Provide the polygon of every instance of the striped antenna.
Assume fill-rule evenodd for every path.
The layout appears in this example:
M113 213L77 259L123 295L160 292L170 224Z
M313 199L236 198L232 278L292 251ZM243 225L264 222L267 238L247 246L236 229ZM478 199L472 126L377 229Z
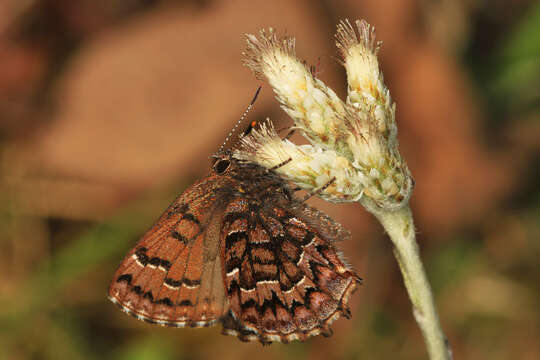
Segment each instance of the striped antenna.
M262 87L263 86L259 86L256 91L254 96L250 103L235 125L229 133L220 148L218 152L219 153L223 152L224 147L235 132L238 127L245 119L255 102L259 94Z

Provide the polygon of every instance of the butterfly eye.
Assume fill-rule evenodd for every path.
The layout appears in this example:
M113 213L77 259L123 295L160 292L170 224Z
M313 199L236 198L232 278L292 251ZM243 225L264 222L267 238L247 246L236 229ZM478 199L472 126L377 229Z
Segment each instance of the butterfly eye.
M217 174L223 174L228 169L230 165L230 161L225 159L220 159L218 160L217 160L213 167Z

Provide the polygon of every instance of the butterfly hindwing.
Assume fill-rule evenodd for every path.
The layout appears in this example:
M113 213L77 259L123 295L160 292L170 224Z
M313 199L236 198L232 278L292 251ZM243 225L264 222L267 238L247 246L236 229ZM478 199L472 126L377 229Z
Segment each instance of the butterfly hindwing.
M330 324L342 314L348 316L348 298L360 280L347 266L332 243L335 239L328 236L347 236L336 222L333 228L316 229L309 224L319 218L324 222L331 218L298 202L286 209L275 204L283 205L284 198L269 205L251 203L247 200L239 198L231 203L226 210L221 232L221 240L224 244L225 285L230 304L230 316L223 321L224 332L246 341L258 340L264 343L275 341L287 342L297 339L302 340L318 334L331 335Z
M148 322L166 326L207 326L216 322L228 309L228 303L224 293L219 242L220 204L214 190L222 179L214 176L205 179L193 185L171 204L161 217L126 256L116 272L109 288L109 298L123 310L137 318Z

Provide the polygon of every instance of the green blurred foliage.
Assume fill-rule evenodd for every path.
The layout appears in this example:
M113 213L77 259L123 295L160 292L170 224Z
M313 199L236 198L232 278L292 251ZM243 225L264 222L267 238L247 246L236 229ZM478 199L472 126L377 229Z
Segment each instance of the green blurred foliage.
M494 66L493 77L488 85L491 95L498 101L502 102L509 113L524 112L534 114L537 121L540 114L540 26L540 4L531 7L525 17L510 32L496 53L493 60Z

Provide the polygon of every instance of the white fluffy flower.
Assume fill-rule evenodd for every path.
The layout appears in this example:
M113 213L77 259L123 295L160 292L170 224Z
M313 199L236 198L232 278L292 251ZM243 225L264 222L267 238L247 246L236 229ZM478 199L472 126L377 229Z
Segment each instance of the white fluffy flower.
M268 168L272 168L277 164L288 163L277 168L277 172L300 187L313 192L325 187L325 190L319 195L324 199L335 202L352 201L358 200L361 196L365 180L362 175L353 167L350 161L333 150L323 150L322 148L310 145L297 145L287 140L282 140L276 132L271 122L261 124L260 128L252 131L251 135L241 138L241 146L235 153L235 157L244 160L255 162Z
M361 201L365 206L392 209L400 208L407 203L412 191L413 182L406 164L397 150L397 128L395 122L395 106L384 83L377 59L377 54L380 44L375 41L375 31L364 21L356 21L356 31L348 21L343 21L338 25L337 42L347 72L348 94L346 102L341 101L334 92L310 72L304 63L296 58L294 47L295 39L288 37L278 38L273 29L262 30L258 36L248 34L245 63L260 78L267 78L283 108L294 121L294 128L299 128L312 144L298 146L279 137L271 124L263 126L241 140L242 146L234 153L237 158L252 161L270 169L290 159L286 164L276 169L280 174L302 188L313 192L324 189L319 195L329 201Z

